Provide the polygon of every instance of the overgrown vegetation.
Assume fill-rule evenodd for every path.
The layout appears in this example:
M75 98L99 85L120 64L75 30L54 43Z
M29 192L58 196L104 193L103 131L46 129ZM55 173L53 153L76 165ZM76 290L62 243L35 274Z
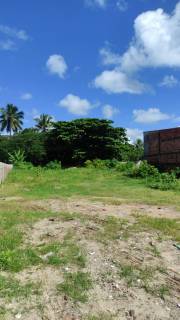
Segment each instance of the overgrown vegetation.
M52 161L61 162L63 166L67 166L82 165L87 160L92 160L97 158L102 159L107 159L128 160L137 161L142 158L143 152L142 142L138 141L133 145L128 142L125 129L123 128L117 128L113 126L113 122L109 120L91 119L79 119L72 121L61 121L53 123L51 118L47 115L43 115L37 120L38 132L36 128L28 128L9 137L5 136L0 136L0 161L5 162L9 162L9 153L13 154L19 150L23 150L24 152L25 161L33 163L35 165L44 165Z

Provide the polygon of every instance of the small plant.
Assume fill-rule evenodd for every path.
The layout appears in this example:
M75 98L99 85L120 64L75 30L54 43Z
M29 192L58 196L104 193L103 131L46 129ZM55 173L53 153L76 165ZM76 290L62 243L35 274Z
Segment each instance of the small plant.
M176 189L178 182L178 181L174 173L159 173L159 174L150 179L149 180L147 183L150 188L164 190Z
M19 149L20 150L17 150L12 153L8 153L9 157L9 162L13 164L14 166L19 167L23 164L24 164L25 160L25 155L24 151Z
M61 169L61 162L56 160L55 161L51 161L47 164L46 165L46 169Z
M130 166L125 170L124 174L130 177L137 177L141 178L154 177L158 176L159 172L157 168L153 166L148 164L147 161L141 161L141 162Z
M116 240L123 236L124 236L126 230L125 226L126 228L127 221L124 219L117 218L112 216L110 216L106 218L102 223L103 230L98 232L97 236L97 240L101 241L101 242L105 243L112 240Z
M94 168L93 163L91 160L87 160L84 162L84 166L87 168Z
M58 292L62 292L74 300L74 301L85 302L87 301L87 292L92 286L92 281L91 281L89 273L80 272L80 271L76 273L69 273L65 274L65 278L64 282L58 285L57 288Z
M0 296L1 298L5 298L5 297L10 299L20 297L27 297L33 293L38 293L38 287L36 284L32 283L28 283L24 285L23 285L17 280L11 277L12 278L7 278L1 275L0 278Z

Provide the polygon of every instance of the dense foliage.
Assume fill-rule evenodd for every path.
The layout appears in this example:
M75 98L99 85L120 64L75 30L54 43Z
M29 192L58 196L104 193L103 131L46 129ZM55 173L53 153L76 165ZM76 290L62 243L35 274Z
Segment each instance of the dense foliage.
M115 158L117 159L121 159L122 146L127 143L127 139L125 129L121 128L114 128L112 125L112 121L95 119L79 119L74 121L64 122L58 122L54 124L54 129L49 133L48 138L48 146L47 150L52 160L56 159L61 161L63 165L77 165L81 164L88 159L111 159Z
M22 131L11 136L0 136L0 161L9 162L9 153L13 154L16 151L20 150L24 152L25 161L31 162L35 165L44 165L52 161L56 161L61 162L63 166L75 166L83 164L86 160L101 159L105 159L110 160L114 159L119 160L139 160L142 156L143 152L143 148L142 144L138 143L134 145L129 144L124 128L117 128L113 126L113 122L108 120L92 119L79 119L72 121L62 121L54 123L51 129L44 132L38 132L36 128L30 128Z

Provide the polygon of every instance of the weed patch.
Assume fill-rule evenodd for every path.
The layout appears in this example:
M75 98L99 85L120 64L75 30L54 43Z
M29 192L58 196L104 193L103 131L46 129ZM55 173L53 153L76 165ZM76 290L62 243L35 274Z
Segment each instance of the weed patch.
M65 239L62 243L58 243L56 242L41 246L38 248L38 252L42 255L47 255L45 254L51 253L47 260L47 263L53 265L68 265L68 264L72 265L76 265L79 267L85 267L86 259L86 257L82 250L76 243L71 240ZM69 236L68 234L67 237Z
M125 234L127 222L125 219L120 219L115 217L111 217L111 216L106 219L102 221L102 225L103 229L102 231L98 231L97 236L97 240L104 242L106 242L110 240L116 240L124 236Z
M58 292L63 293L65 294L76 302L86 302L88 297L87 296L87 292L92 286L92 281L91 281L89 273L78 272L76 273L69 273L65 274L65 278L63 283L59 284L57 287Z
M3 276L0 276L0 297L3 298L7 298L9 299L23 297L27 297L32 294L39 294L39 290L38 287L39 285L32 283L28 283L24 285L22 285L19 281L14 279L15 278L7 278Z
M158 218L151 217L147 216L139 216L138 215L137 220L136 228L140 230L140 229L155 230L160 231L163 235L168 236L177 241L180 241L180 221L176 219Z
M41 259L40 258L33 249L27 248L28 249L24 249L8 250L0 252L0 270L6 271L17 272L18 272L29 266L34 265L41 263Z

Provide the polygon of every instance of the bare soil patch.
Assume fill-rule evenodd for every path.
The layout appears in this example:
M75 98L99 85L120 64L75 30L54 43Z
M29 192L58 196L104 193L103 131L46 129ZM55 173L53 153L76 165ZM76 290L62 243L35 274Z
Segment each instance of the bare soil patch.
M104 204L99 201L93 202L88 200L76 199L62 200L52 199L26 202L22 201L21 205L25 208L29 207L52 211L52 217L42 219L27 227L24 232L24 246L29 245L35 249L55 243L62 243L67 239L78 246L86 257L86 262L84 268L72 263L53 265L49 263L43 263L23 270L14 275L23 284L30 282L37 283L40 289L39 294L33 294L27 298L13 299L10 303L1 298L0 305L7 309L4 319L10 320L14 319L29 320L102 320L180 320L180 309L178 305L180 301L180 251L173 246L174 242L170 237L163 237L160 232L151 229L137 230L133 227L136 220L136 214L160 218L179 219L179 212L172 208L143 205L121 204L122 205ZM63 283L66 274L79 272L79 270L90 275L92 286L87 292L87 302L75 301L68 294L57 291L57 285ZM73 214L58 216L54 213L63 213ZM49 257L54 255L49 248ZM126 224L118 224L126 219ZM65 258L60 250L60 258ZM10 273L3 272L7 277Z

